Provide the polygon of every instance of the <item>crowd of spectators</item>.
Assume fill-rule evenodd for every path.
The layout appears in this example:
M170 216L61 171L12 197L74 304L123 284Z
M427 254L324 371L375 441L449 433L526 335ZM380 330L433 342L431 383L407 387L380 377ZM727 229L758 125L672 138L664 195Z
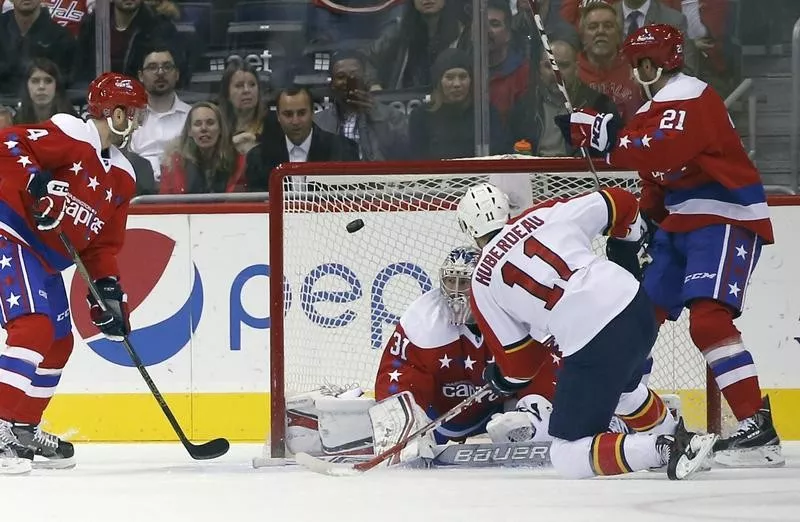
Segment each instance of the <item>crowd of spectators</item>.
M475 155L472 1L466 0L390 0L372 7L359 0L294 0L181 2L176 0L109 0L110 69L140 78L150 96L146 117L125 151L136 168L140 194L171 194L267 190L270 171L285 161L368 161L461 158ZM736 53L732 51L730 37L734 2L727 0L539 0L541 14L573 105L630 117L645 100L619 50L626 35L645 24L669 23L685 34L685 73L699 76L725 95L736 86ZM96 17L94 0L5 0L0 18L0 90L7 104L0 109L0 125L40 122L57 113L80 113L82 89L96 75ZM527 0L487 0L488 89L491 154L528 153L539 156L573 156L552 119L566 109L533 24ZM302 24L292 26L287 7L302 7ZM292 189L306 188L303 179L292 179ZM251 16L276 20L268 24Z

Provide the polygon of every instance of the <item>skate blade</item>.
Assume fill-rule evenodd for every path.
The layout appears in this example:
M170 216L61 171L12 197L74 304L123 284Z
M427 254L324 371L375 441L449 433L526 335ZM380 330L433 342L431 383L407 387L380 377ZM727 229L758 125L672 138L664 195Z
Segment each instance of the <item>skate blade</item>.
M19 458L0 458L0 475L18 475L27 474L32 471L32 464L29 459Z
M33 469L42 470L57 470L72 469L76 467L76 462L74 456L69 458L51 459L44 458L46 460L34 460L32 465Z
M784 466L786 462L780 445L771 445L753 448L730 450L724 450L716 452L713 459L715 464L721 467L734 468L767 468Z
M695 457L690 459L683 456L677 462L676 467L673 473L668 473L669 478L673 480L685 480L692 476L703 468L708 466L707 460L713 449L714 445L718 439L717 434L710 434L706 435L694 435L692 442L695 452Z

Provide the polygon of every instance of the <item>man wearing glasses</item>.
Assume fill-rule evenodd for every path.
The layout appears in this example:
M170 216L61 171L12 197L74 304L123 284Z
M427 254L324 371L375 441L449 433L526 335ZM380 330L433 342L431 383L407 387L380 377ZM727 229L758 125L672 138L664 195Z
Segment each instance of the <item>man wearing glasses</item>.
M140 155L149 161L157 181L160 175L160 162L166 144L180 134L190 109L189 105L179 99L175 91L180 75L173 56L167 46L154 46L147 51L138 73L139 78L148 93L148 103L144 123L134 132L129 149Z

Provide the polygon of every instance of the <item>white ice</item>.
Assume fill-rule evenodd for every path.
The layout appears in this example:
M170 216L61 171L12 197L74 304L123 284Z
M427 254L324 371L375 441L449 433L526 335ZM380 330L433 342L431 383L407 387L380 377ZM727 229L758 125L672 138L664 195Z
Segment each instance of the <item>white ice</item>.
M339 478L316 475L297 466L252 470L250 459L261 452L258 445L235 445L227 455L213 462L193 462L178 444L118 445L84 444L77 446L78 467L68 471L35 471L27 476L0 477L0 520L50 522L130 522L175 521L200 522L303 521L390 522L395 521L414 522L597 521L678 522L703 521L800 521L800 442L786 445L787 466L777 469L741 470L713 470L687 482L669 482L662 473L642 472L627 477L573 481L558 479L551 470L377 470L355 477Z

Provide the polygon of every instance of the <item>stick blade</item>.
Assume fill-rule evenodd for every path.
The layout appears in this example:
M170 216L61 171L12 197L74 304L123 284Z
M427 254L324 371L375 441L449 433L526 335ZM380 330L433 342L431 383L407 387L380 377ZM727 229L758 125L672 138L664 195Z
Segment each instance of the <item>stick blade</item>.
M315 473L332 476L354 476L363 473L354 467L354 463L336 463L327 461L310 455L306 453L299 453L295 455L295 459L298 464Z
M230 448L230 442L222 437L202 444L197 445L189 444L187 447L190 456L196 460L208 460L217 458L227 453Z

